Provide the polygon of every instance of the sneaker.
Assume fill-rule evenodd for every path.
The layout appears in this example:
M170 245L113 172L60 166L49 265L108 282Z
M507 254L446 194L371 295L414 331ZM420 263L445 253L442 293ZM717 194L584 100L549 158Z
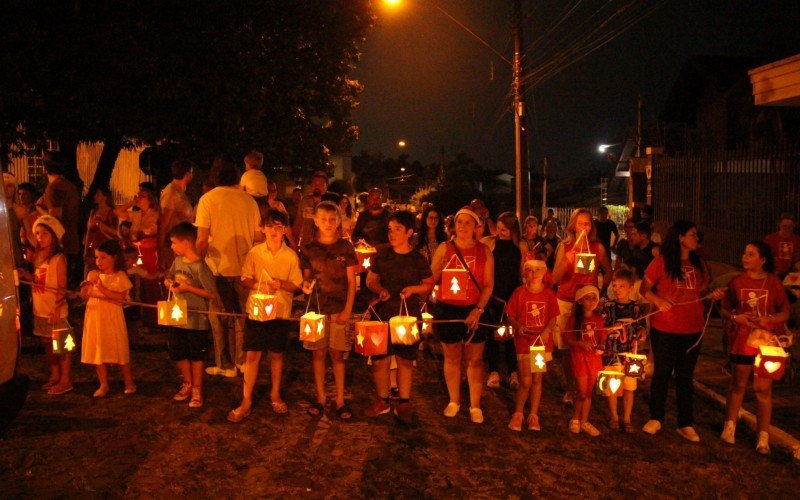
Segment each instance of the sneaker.
M414 424L415 418L416 413L413 406L409 401L404 403L399 403L394 409L394 414L397 419L401 422L405 424L410 425Z
M572 392L568 391L566 391L562 399L562 403L568 406L572 406L574 403Z
M519 385L518 375L517 372L512 372L509 377L509 384L510 388L515 390L518 389Z
M235 378L237 375L237 368L231 368L229 369L225 369L221 370L221 375L224 377L231 378Z
M173 401L184 401L189 398L192 393L192 386L186 383L182 383L180 390L173 396Z
M588 421L581 424L580 429L583 432L589 435L589 436L596 437L600 435L600 431Z
M527 426L529 430L534 431L541 431L541 427L540 427L538 415L531 413L528 417L527 422Z
M721 440L729 444L735 444L735 436L736 424L734 421L726 420L724 424L723 430L721 434Z
M471 421L474 423L479 424L484 422L484 418L482 410L479 408L471 408L469 409L470 417Z
M375 417L381 415L388 414L391 410L391 406L381 399L377 399L368 407L364 411L365 416L370 417Z
M460 405L450 401L446 407L443 412L444 416L449 417L455 417L458 413L460 409Z
M494 371L492 372L491 372L487 380L487 386L491 388L499 388L500 386L500 377L498 372Z
M47 392L48 395L60 395L69 392L73 390L73 386L71 385L66 386L56 385L49 389Z
M766 455L770 455L770 449L768 441L769 441L769 433L765 431L760 431L758 437L758 442L757 440L756 450L759 454Z
M691 442L700 442L700 437L692 426L687 426L685 427L681 427L675 430L680 436L687 440Z
M190 408L198 408L203 406L203 397L200 388L191 388L191 399L189 405Z
M508 425L508 428L514 431L521 431L522 429L523 414L520 412L514 412Z
M642 430L646 433L654 435L661 430L662 425L660 421L653 419L651 419L643 426Z
M205 373L212 376L219 376L223 374L224 370L216 366L210 366L205 369Z
M580 420L575 420L575 419L570 421L569 426L569 432L577 434L579 434L581 430L581 425Z

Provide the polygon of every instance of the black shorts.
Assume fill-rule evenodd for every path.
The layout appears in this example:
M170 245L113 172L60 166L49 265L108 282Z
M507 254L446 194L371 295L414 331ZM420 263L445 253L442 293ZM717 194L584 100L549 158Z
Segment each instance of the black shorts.
M174 327L169 327L168 346L169 356L172 361L205 361L207 356L209 341L209 334L208 330L197 330Z
M288 346L290 332L294 329L298 329L298 322L284 319L275 319L263 322L252 320L248 318L245 322L245 329L242 349L245 351L267 351L275 353L284 353Z
M379 360L395 355L406 360L416 361L419 349L419 342L412 345L396 345L391 343L391 334L389 334L387 341L387 355L376 355L372 356L372 360Z
M442 343L447 344L454 344L468 341L474 344L486 342L488 335L488 327L478 327L474 333L467 330L466 324L462 323L441 323L433 325ZM439 314L434 320L438 319L445 320L464 320L475 307L474 305L468 306L455 306L439 302ZM481 317L480 321L485 321L485 312Z
M750 366L754 365L756 356L754 355L748 355L730 354L730 360L732 364L741 365L750 365Z

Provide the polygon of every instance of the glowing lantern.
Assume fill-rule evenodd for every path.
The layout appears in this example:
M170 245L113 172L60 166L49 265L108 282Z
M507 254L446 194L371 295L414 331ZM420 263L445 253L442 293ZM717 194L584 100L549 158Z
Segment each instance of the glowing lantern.
M415 345L419 340L419 329L417 324L418 318L409 315L405 299L402 299L399 316L390 317L389 326L392 344L403 345Z
M356 353L366 356L381 355L387 354L388 350L388 324L381 321L360 320L355 322L356 338L355 349Z
M509 321L505 313L502 320L501 318L501 324L496 328L494 332L494 336L495 340L504 341L510 338L514 335L513 327Z
M440 299L453 302L463 302L465 305L470 299L477 300L478 297L477 290L472 284L467 270L463 267L454 254L442 272L441 277Z
M596 267L596 254L590 253L577 253L575 257L575 263L574 272L577 274L592 274Z
M272 281L271 276L264 270L259 281L256 291L249 296L247 302L246 309L248 313L248 317L253 320L262 322L272 320L277 317L278 309L278 305L277 295L264 293L261 290L264 275L268 280Z
M770 345L763 345L759 347L759 354L757 354L754 363L756 376L778 380L782 379L786 366L788 355L782 347Z
M299 340L307 342L316 342L322 339L325 333L325 315L310 311L300 317L300 331Z
M620 394L624 376L625 376L623 372L616 370L602 370L598 372L597 385L597 392L602 395L610 396L614 395L615 396Z
M51 333L53 354L65 354L74 350L76 346L73 338L71 334L73 330L69 327L64 328L54 328Z
M182 326L187 325L188 320L187 316L188 312L187 304L186 300L175 297L171 287L168 292L168 296L166 301L157 301L158 317L158 324L165 326Z
M531 373L543 373L547 371L547 364L546 366L547 358L546 349L540 335L537 338L539 346L535 340L533 344L530 348L530 365Z
M357 274L368 271L371 267L372 259L376 253L376 248L368 244L362 238L354 247L356 254L358 265L356 269Z
M432 322L434 318L430 313L426 312L422 312L421 315L422 320L421 329L421 333L424 335L428 335L432 333Z
M430 295L430 300L432 303L436 303L439 290L439 285L435 285Z
M637 379L644 380L646 371L645 367L647 360L647 356L643 354L631 353L623 353L624 360L623 369L625 376Z

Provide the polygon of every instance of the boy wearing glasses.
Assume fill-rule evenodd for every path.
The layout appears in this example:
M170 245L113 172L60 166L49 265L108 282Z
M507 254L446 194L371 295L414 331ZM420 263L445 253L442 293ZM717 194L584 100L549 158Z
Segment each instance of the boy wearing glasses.
M288 225L288 215L276 209L269 209L262 220L261 229L266 237L266 241L253 247L247 254L242 267L241 280L244 287L248 289L250 295L258 292L275 295L277 299L276 308L276 318L268 321L258 321L248 318L245 324L243 349L246 353L244 368L243 398L240 406L230 412L227 419L232 422L239 422L250 414L252 405L252 395L258 373L258 367L263 351L268 351L271 375L271 408L276 413L286 413L288 409L287 404L281 399L280 388L284 353L288 345L289 333L297 324L289 320L293 295L303 282L299 259L296 253L284 243L284 238Z

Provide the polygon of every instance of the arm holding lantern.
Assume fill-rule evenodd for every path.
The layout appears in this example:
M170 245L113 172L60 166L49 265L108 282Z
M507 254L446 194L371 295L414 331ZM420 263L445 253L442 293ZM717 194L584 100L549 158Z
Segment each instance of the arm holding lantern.
M366 283L369 290L376 294L381 301L387 301L390 297L390 293L387 289L382 286L379 275L375 273L370 269L368 272Z
M401 298L406 299L413 295L427 296L433 289L434 285L433 277L429 277L422 280L419 285L414 285L405 287L400 293Z

